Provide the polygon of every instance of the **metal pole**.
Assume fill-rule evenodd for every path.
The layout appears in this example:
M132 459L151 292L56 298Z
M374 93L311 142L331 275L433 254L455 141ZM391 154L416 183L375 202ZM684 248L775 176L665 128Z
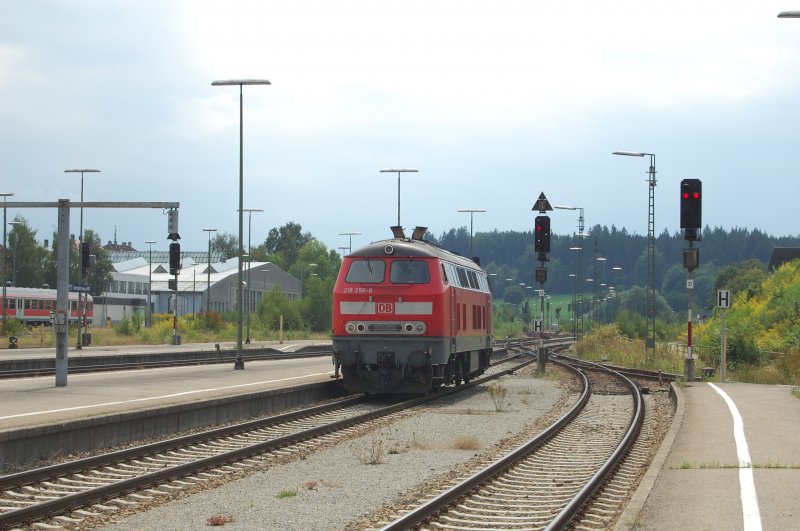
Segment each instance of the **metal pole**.
M251 231L252 209L248 213L248 258L247 281L247 321L246 344L250 345L250 336L251 302L250 300L251 288L252 250L251 245Z
M584 236L584 212L583 208L579 208L579 224L578 228L579 232L578 236L579 240L578 247L578 275L577 280L579 292L578 309L578 318L577 327L579 335L583 335L584 329L584 320L583 316L584 312L584 259L583 254L584 244L583 240Z
M339 233L339 235L345 235L349 236L349 240L348 253L352 252L352 236L355 235L361 235L361 233L359 232L347 232L345 233Z
M239 242L237 289L238 299L237 304L238 308L237 325L237 343L236 358L234 369L239 370L244 370L244 365L242 354L242 328L243 306L242 272L243 238L243 85L270 85L269 81L261 79L241 79L239 80L227 80L213 81L211 86L229 86L238 85L240 92L240 126L239 187L238 244Z
M248 253L247 288L246 292L247 300L247 311L246 344L250 344L250 329L251 309L252 303L251 299L252 291L250 287L251 279L252 253L251 240L252 218L252 212L263 212L263 209L244 209L244 211L248 213Z
M78 292L78 312L79 322L76 349L81 350L82 346L83 320L84 320L82 299L83 295L83 292ZM79 258L78 265L79 277L82 283L85 284L84 278L82 273L83 271L81 260L82 260L83 232L83 208L81 205L80 212L80 225L78 238L79 240ZM81 171L81 204L83 204L84 198L84 173Z
M726 379L726 350L727 345L725 327L725 308L720 308L721 316L721 352L720 375L720 382L724 383Z
M240 137L239 192L238 240L238 259L237 294L237 346L236 359L234 367L235 370L244 370L244 363L242 355L242 328L243 306L242 272L243 244L243 85L240 84Z
M398 214L397 227L401 226L400 221L401 199L401 192L400 183L401 181L400 176L400 172L398 172L397 188L398 190Z
M648 223L648 268L647 291L648 312L646 349L650 349L654 357L655 355L655 245L654 198L654 192L656 184L655 154L649 154L650 158L650 164L648 172L649 176Z
M540 282L540 312L539 314L540 326L538 342L537 367L537 372L540 374L544 374L546 365L546 360L547 354L544 349L544 282ZM544 269L544 261L540 260L540 267Z
M473 243L473 216L475 212L482 213L487 211L484 209L459 209L458 212L466 212L470 213L470 258L474 258Z
M58 215L58 229L56 254L58 258L56 265L56 283L57 295L54 319L54 327L56 339L56 386L66 386L68 371L68 326L69 304L69 223L70 212L69 201L62 198L59 202Z
M149 245L149 267L148 290L148 295L147 302L148 306L147 311L147 327L152 327L152 245L155 241L150 240L145 242Z
M400 203L401 192L400 183L401 173L415 173L419 171L415 169L386 169L384 170L380 170L381 173L397 173L397 187L398 193L397 206L398 204L397 213L397 226L400 227L401 226L400 217L400 211L401 201Z
M205 311L210 313L210 302L211 286L210 282L211 264L211 233L216 231L218 229L212 228L206 228L202 230L208 232L208 237L207 276L207 298Z
M7 209L4 205L3 212L4 215L3 220L3 240L2 273L2 319L3 333L5 334L7 330L6 323L7 302L6 299L6 272L7 266L6 262L7 240L7 234L6 230L7 224L6 218L7 214ZM4 197L4 203L5 201L5 195Z
M685 375L686 381L693 381L694 365L694 361L692 353L692 313L693 291L693 267L687 268L688 276L687 286L688 292L687 334L687 353L685 361ZM693 242L689 239L689 249L692 249Z
M80 220L80 225L78 238L81 246L84 240L83 229L83 212L84 190L84 173L99 173L101 170L84 168L85 169L68 169L63 171L66 173L81 173L81 197ZM78 316L79 318L78 335L76 343L76 349L82 349L81 336L86 320L86 316L85 309L86 303L81 304L82 296L82 292L78 292ZM81 259L78 260L78 277L83 284L86 284L86 278L82 273ZM83 298L88 301L88 296ZM79 249L79 256L82 256Z

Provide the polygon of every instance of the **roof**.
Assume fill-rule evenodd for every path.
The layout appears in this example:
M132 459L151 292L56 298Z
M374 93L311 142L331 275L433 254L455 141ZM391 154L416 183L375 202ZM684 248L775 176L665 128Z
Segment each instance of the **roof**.
M402 238L404 239L390 239L373 242L350 253L347 257L358 257L362 256L373 257L385 257L410 256L434 258L438 258L470 268L481 268L474 261L446 250L425 240Z
M776 270L785 263L791 261L800 257L800 248L794 247L777 247L773 249L768 266L768 270L772 271Z
M149 250L141 251L109 250L108 252L110 261L114 264L130 260L141 257L148 261L150 260L151 254ZM197 263L206 263L209 261L208 256L208 252L202 251L182 251L181 256L183 260L190 258ZM152 263L169 263L169 251L162 251L152 250ZM223 253L211 251L211 262L220 262L224 260Z

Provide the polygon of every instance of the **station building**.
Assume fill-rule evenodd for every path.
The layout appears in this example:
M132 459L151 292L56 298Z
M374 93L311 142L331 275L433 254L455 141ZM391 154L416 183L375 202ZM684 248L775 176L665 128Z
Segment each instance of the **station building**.
M94 297L94 315L97 326L108 321L117 322L135 312L146 315L149 292L152 313L172 313L176 292L170 288L170 283L175 277L169 274L169 252L163 251L128 251L109 251L112 264L112 281L102 295ZM196 314L209 310L221 313L237 310L238 258L224 260L219 253L194 252L183 252L182 257L182 268L177 280L177 315ZM245 261L242 265L244 313L254 312L262 297L276 288L292 301L301 297L302 282L271 262L252 262Z

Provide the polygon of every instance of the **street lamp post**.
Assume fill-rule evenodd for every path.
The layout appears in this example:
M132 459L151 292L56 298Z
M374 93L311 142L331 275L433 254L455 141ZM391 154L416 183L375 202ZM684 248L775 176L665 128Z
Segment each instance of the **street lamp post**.
M12 254L12 286L17 287L16 278L16 265L17 249L18 245L19 235L15 227L23 223L19 221L12 221L7 223L15 228L14 237L14 242Z
M474 257L473 246L473 217L474 213L483 213L487 211L484 209L458 209L457 212L466 212L470 213L470 258Z
M238 221L238 284L237 289L238 293L237 340L237 349L236 358L234 369L239 370L244 370L244 363L242 355L242 327L243 305L242 272L243 238L243 85L268 85L272 84L268 80L254 79L240 79L238 80L218 80L211 82L212 86L238 86L240 89L240 111L239 115L240 121L239 180L239 198Z
M83 212L84 190L84 173L98 173L101 171L97 169L67 169L63 171L66 173L81 173L81 194L80 199L81 203L80 212L80 217L79 240L81 246L84 240L83 229ZM78 292L78 309L80 320L78 330L78 336L75 349L82 350L81 337L83 327L86 323L86 314L85 310L86 302L81 304L82 297L82 292ZM80 273L81 269L80 261L78 263L80 281L85 283L86 279Z
M401 173L415 173L419 171L416 169L384 169L379 171L382 173L397 173L398 203L397 227L401 227L400 216L400 196L400 183Z
M250 344L250 317L252 304L251 299L252 290L250 288L251 275L250 271L252 263L251 232L252 212L264 212L264 209L244 209L243 211L248 213L248 259L247 282L248 287L247 296L247 313L246 344Z
M576 303L577 307L575 317L575 329L577 334L582 334L583 330L584 290L583 280L584 276L583 239L586 235L584 232L584 208L580 207L559 205L554 205L553 208L557 209L579 211L578 225L577 246L569 248L578 252L577 265L576 275L577 273L576 283L580 291L576 293Z
M605 294L601 292L607 287L606 281L605 267L607 258L600 256L596 257L596 262L601 262L602 270L600 279L598 300L601 296L605 297ZM599 314L599 321L601 324L604 322L605 314L605 307L601 303Z
M305 280L304 273L304 264L305 263L301 262L301 292L300 297L302 300L304 293ZM315 267L318 265L315 263L309 263L308 266L311 267Z
M6 332L6 314L7 310L6 291L7 261L6 255L7 249L7 209L4 205L3 210L3 244L2 267L2 308L0 308L2 312L2 322L3 328L2 328L4 335ZM0 193L3 198L5 204L7 197L13 196L15 194L11 192Z
M576 312L576 308L577 274L575 273L570 273L568 278L571 278L573 282L573 289L571 309L572 310L571 323L571 327L573 339L576 340L577 338L576 320L575 318Z
M211 286L210 282L211 264L211 233L218 230L215 228L205 228L201 230L208 232L208 254L207 258L208 262L207 269L207 296L206 307L205 311L210 313L210 298Z
M151 299L152 291L152 245L157 241L149 240L144 243L149 244L149 268L148 275L149 273L148 286L148 298L147 321L146 325L148 328L152 326L152 297Z
M652 348L652 354L655 355L655 239L654 232L655 228L654 217L654 192L656 184L655 154L641 152L615 151L611 154L626 156L643 157L648 156L650 160L648 172L649 197L648 202L648 231L647 264L648 265L646 294L647 302L647 316L646 351Z
M361 235L361 233L359 232L347 232L343 233L339 233L339 235L349 236L349 240L348 253L352 252L352 236L357 235Z

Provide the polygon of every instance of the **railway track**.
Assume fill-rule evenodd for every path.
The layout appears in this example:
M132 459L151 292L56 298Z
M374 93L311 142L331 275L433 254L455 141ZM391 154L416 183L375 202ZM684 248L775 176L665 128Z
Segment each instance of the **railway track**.
M592 523L591 527L608 525L609 513L614 514L613 504L625 503L614 487L602 489L602 485L613 485L613 475L633 444L644 420L644 409L642 397L637 386L626 377L595 365L591 370L573 368L569 363L558 360L580 375L583 386L580 396L571 409L547 429L506 455L425 502L409 510L383 526L382 530L415 529L562 529L583 518Z
M428 396L389 405L367 401L360 397L344 399L330 404L228 427L11 475L0 477L0 529L22 526L78 526L86 518L99 518L133 504L147 503L154 498L167 497L199 483L211 482L262 464L263 459L280 458L294 452L301 452L346 436L372 422L386 419L415 406L453 394L518 370L535 361L528 356L523 362L504 370L494 369L492 374L461 386Z

